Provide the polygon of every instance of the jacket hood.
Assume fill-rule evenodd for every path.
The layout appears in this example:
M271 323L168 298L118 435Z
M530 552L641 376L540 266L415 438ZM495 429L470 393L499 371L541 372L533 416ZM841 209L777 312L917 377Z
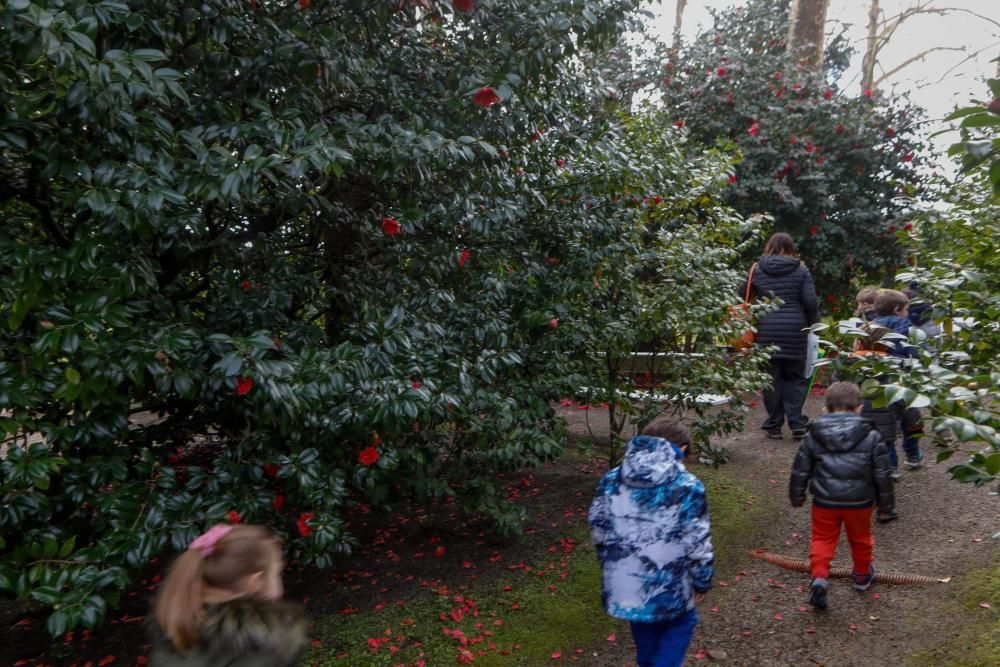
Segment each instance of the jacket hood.
M771 275L784 275L793 272L801 263L798 258L784 255L762 255L758 262L758 268L763 271Z
M194 655L223 656L263 655L272 657L276 660L275 665L294 665L307 643L307 623L301 606L285 601L276 601L253 598L238 598L227 602L205 605L203 619L198 628L199 642L192 650ZM160 628L153 623L153 637L168 646L172 647ZM161 664L172 665L167 659Z
M683 470L672 444L667 439L641 435L633 438L629 441L620 471L623 483L633 487L650 487L663 485L673 481Z
M895 315L887 316L875 316L872 321L897 333L907 333L912 323L909 318Z
M867 437L874 427L872 422L852 413L833 413L822 417L812 422L807 426L815 442L825 449L832 452L844 452L852 450Z

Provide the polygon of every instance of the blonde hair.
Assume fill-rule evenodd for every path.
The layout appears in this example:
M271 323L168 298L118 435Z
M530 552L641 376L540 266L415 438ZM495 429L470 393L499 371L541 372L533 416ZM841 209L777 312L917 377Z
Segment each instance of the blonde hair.
M280 553L280 542L265 528L259 526L236 524L207 551L191 547L176 558L160 588L154 604L154 618L177 651L186 651L199 641L198 626L203 617L204 593L206 586L235 591L238 583L248 576L265 571L273 560L276 548Z
M857 294L855 300L858 305L854 313L856 317L868 312L874 308L875 301L880 290L880 288L868 286L870 287L863 287Z

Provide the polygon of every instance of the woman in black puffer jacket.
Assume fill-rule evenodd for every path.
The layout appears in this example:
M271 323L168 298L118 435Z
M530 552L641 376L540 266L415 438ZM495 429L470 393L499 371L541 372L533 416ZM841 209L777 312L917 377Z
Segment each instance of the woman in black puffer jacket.
M805 363L807 351L808 327L818 321L817 297L811 274L808 269L798 258L792 238L787 233L775 233L768 241L751 279L751 295L755 298L777 298L782 301L779 309L762 317L757 326L756 342L761 345L774 345L779 349L770 357L770 373L772 377L772 388L763 393L763 401L769 417L760 426L774 439L782 438L782 427L786 419L793 435L798 439L805 434L807 419L802 413L807 386ZM746 294L745 282L740 293Z

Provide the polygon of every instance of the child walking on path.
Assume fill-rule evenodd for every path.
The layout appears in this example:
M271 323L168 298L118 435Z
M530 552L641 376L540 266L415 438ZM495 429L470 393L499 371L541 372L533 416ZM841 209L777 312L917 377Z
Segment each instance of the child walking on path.
M908 317L909 299L904 293L894 290L882 290L876 297L874 309L875 316L872 321L875 325L883 327L889 332L909 338L911 323ZM907 468L915 469L923 465L924 454L919 445L919 438L922 427L922 418L919 409L905 407L900 401L890 406L894 411L902 433L902 446L904 454L904 463ZM890 356L906 359L917 358L916 349L906 341L897 339L882 345ZM895 438L888 443L894 467L898 464L895 448Z
M874 579L872 521L872 512L876 502L881 511L892 512L894 503L893 485L888 450L872 423L860 416L862 402L860 388L854 383L836 382L826 390L826 414L811 423L795 457L789 488L790 502L795 507L803 506L808 488L813 496L810 556L812 578L809 601L817 609L826 609L829 570L840 535L841 525L845 527L853 561L853 587L859 591L867 590Z
M281 577L283 561L280 543L265 528L249 525L217 525L193 541L187 550L176 559L161 587L154 604L152 667L290 667L297 664L306 644L306 623L301 608L281 600L283 589Z
M602 568L602 600L605 610L612 616L630 622L637 651L637 664L641 667L673 667L682 665L698 619L695 609L710 588L713 574L713 554L704 486L680 463L691 440L688 430L674 421L659 419L648 425L642 434L629 441L622 464L606 473L599 484L589 515L593 539Z

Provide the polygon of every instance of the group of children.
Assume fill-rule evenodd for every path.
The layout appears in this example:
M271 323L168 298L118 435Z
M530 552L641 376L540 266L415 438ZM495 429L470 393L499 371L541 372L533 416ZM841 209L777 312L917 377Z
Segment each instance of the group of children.
M654 421L628 443L622 464L602 477L590 513L592 536L602 568L602 601L611 616L631 622L639 667L670 667L681 666L697 620L696 605L703 600L711 585L713 554L704 486L681 464L691 439L687 431L676 422ZM825 393L826 414L809 423L794 459L789 487L791 505L801 507L812 492L809 603L819 611L827 608L830 567L843 525L853 558L852 588L865 592L874 581L872 518L876 510L879 523L896 519L894 483L899 477L895 441L902 430L905 467L920 468L924 457L918 443L921 413L898 402L877 409L853 381L832 383ZM865 335L853 355L882 354L903 359L917 356L909 340L912 326L932 326L923 309L909 309L912 294L869 288L858 293L858 317Z
M688 430L675 420L657 419L629 442L621 465L604 474L589 513L593 539L602 568L602 603L608 614L630 622L640 667L681 666L698 620L696 606L710 590L713 573L713 554L705 487L682 463L692 439ZM279 543L265 528L245 525L218 525L193 541L188 550L177 558L161 587L154 606L154 667L197 667L223 664L244 667L295 665L306 645L306 624L301 609L282 600L282 551ZM793 507L803 506L808 491L812 492L809 602L819 611L827 607L828 575L842 525L846 531L853 561L852 583L855 590L866 591L874 580L872 516L877 507L879 522L895 519L893 483L898 476L894 442L900 426L903 432L904 465L914 469L924 458L917 442L920 413L897 404L878 409L863 398L857 383L835 382L825 391L826 414L810 422L793 462L788 494ZM854 353L911 357L909 296L894 290L861 290L857 314L869 336Z

